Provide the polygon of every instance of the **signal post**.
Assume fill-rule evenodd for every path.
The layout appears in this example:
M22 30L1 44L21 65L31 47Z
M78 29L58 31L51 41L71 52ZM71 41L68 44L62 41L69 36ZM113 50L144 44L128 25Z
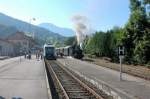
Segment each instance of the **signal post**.
M119 77L120 81L124 80L122 78L122 63L124 56L124 48L125 50L124 46L120 45L122 46L119 46L119 54L120 66L120 76Z

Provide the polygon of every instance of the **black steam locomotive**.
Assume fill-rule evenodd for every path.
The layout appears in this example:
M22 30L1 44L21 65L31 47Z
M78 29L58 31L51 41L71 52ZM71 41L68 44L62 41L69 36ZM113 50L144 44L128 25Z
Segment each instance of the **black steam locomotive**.
M56 49L57 56L62 56L60 57L65 56L71 56L78 59L82 59L84 55L83 56L83 52L80 47L81 46L74 45L73 46L69 46L57 48Z

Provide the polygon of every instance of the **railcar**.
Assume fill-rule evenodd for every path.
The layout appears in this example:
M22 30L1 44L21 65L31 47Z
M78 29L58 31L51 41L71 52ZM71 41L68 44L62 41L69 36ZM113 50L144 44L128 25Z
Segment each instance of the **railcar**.
M67 46L62 49L64 49L63 52L64 56L72 56L72 54L73 50L71 46Z
M64 48L62 47L58 48L56 48L56 53L58 57L61 56L62 57L64 52Z
M81 49L77 46L67 46L65 47L57 48L57 55L60 56L71 56L75 58L82 59L83 58L83 54Z
M43 55L45 59L52 60L56 60L56 54L54 45L49 44L45 44L44 46L43 53L45 55Z

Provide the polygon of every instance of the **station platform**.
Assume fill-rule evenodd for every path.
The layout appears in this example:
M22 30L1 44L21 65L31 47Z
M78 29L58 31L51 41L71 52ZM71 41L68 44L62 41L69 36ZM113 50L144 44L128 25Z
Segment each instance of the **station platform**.
M84 77L93 83L98 85L100 89L101 89L106 92L106 93L115 97L115 99L150 99L150 81L149 81L136 77L123 73L123 79L124 80L120 81L119 76L119 72L113 70L100 66L94 64L79 60L72 58L61 58L63 59L58 59L58 61L71 70L75 72L83 77Z
M0 61L0 97L2 97L5 99L11 99L16 97L16 99L51 99L50 94L48 94L48 87L44 64L43 61L44 60L39 60L39 61L34 57L33 56L31 60L27 59L24 59L24 57L15 57L17 58L12 58Z

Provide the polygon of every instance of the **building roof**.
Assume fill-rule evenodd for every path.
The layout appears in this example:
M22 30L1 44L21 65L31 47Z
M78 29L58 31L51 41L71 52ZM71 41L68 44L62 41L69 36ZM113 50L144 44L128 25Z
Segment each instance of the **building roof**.
M18 32L20 31L16 32L15 34L11 34L11 35L7 37L7 40L32 40L32 38L26 35L22 32Z
M5 39L1 39L0 37L0 42L4 42L9 44L14 45L13 43Z

